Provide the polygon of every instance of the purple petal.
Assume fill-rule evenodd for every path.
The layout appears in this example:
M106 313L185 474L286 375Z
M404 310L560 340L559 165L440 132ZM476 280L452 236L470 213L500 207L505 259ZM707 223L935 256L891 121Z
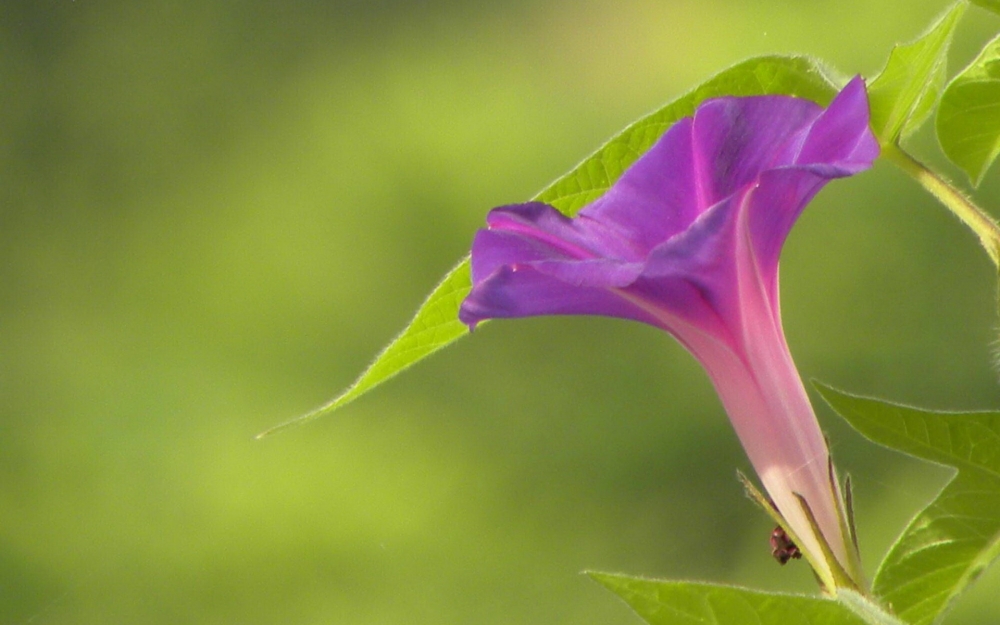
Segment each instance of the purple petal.
M869 107L863 79L856 77L846 85L812 126L804 146L796 162L800 164L826 164L840 169L839 177L854 174L870 167L879 154L879 144L869 129Z
M692 150L691 119L687 118L677 122L641 157L629 167L604 195L580 211L579 216L614 225L624 238L631 241L638 256L643 256L656 245L678 232L683 231L697 216L700 210Z
M492 209L487 218L488 229L479 231L473 243L472 277L474 283L478 283L503 265L546 259L582 260L598 258L619 258L623 260L637 258L632 245L613 226L582 216L572 220L544 203L534 202Z
M694 120L694 158L703 200L702 208L706 209L754 181L762 171L787 164L791 154L796 153L803 137L803 131L823 110L811 101L782 96L761 96L750 98L720 98L706 102L696 112Z
M676 317L717 333L740 320L737 272L753 271L767 298L777 303L777 259L786 236L806 204L829 179L849 175L870 165L879 149L868 128L868 107L861 78L853 80L826 109L806 100L783 96L715 99L702 104L693 117L678 122L621 176L606 194L571 219L538 202L495 208L487 219L489 229L478 232L472 248L473 290L460 313L471 325L485 318L553 314L595 314L640 319L666 328L668 318ZM579 290L579 299L574 306L573 289Z
M848 176L870 167L879 152L878 143L869 129L869 110L863 82L860 76L849 83L808 129L800 150L790 167L761 172L757 186L752 190L749 206L749 226L757 262L763 272L777 274L777 264L784 241L802 211L820 189L830 180Z
M523 266L504 266L494 272L476 286L462 304L459 313L460 320L471 327L486 319L495 318L516 318L547 315L600 315L622 318L657 325L655 318L604 287L579 286L545 273L529 265ZM602 274L601 270L595 268L595 274Z

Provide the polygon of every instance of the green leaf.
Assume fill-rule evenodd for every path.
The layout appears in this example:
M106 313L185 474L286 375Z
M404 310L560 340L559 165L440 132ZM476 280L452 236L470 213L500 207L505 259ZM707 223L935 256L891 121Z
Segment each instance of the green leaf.
M971 0L972 4L974 4L1000 15L1000 0Z
M1000 553L1000 412L958 413L933 412L850 395L820 384L815 384L826 401L859 432L874 442L916 457L957 469L956 475L930 505L916 516L890 550L876 575L873 587L875 594L901 618L912 625L936 624L961 592L971 584Z
M952 7L930 30L912 43L895 46L889 57L883 70L869 85L869 97L871 108L871 126L882 145L896 144L901 137L909 134L918 128L932 111L945 80L947 53L955 27L967 6L965 2L959 2Z
M692 114L699 103L706 99L725 95L742 96L769 94L790 94L827 105L837 91L813 60L805 57L767 56L748 60L721 72L690 92L628 127L571 171L551 184L534 198L551 204L570 216L603 194L628 166L650 147L675 121ZM442 281L420 308L407 328L389 345L351 386L340 395L312 412L260 433L259 438L291 425L301 424L328 413L348 403L381 383L468 333L467 329L457 318L459 306L471 287L469 261L467 256Z
M942 96L936 119L936 128L939 141L945 154L966 173L974 185L978 186L985 172L1000 152L1000 36L986 45L978 57L949 83Z
M867 621L854 614L845 606L831 599L787 594L774 594L728 586L691 582L650 580L606 573L590 573L591 577L622 598L641 618L651 625L799 625L864 625Z

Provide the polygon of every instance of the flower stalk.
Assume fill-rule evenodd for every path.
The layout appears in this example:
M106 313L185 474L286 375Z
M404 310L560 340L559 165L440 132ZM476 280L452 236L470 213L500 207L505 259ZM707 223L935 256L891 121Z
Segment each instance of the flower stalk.
M943 177L897 145L892 144L882 147L882 156L896 165L936 198L976 234L995 266L1000 270L1000 227L992 217Z

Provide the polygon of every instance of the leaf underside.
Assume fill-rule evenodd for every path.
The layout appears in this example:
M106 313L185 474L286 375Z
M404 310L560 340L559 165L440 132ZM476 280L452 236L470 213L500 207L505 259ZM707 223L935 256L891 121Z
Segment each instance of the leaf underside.
M949 83L942 96L936 119L936 130L942 149L949 159L962 169L974 185L978 185L986 171L1000 152L1000 36L989 42L975 59Z
M590 573L591 577L619 596L643 619L651 625L864 625L864 621L838 602L826 598L784 594L774 594L728 586L691 582L651 580L606 573Z
M1000 553L1000 412L954 413L932 412L872 399L853 396L820 384L815 385L831 407L863 435L874 442L909 455L956 469L955 476L932 502L914 518L890 550L876 575L873 587L874 594L908 624L923 625L939 622L958 595L970 585Z
M712 97L781 94L797 96L827 105L837 91L817 63L808 57L766 56L750 59L721 72L693 90L629 126L568 173L555 181L533 198L552 205L567 215L572 215L604 193L631 163L638 159L675 121L692 114L699 103ZM467 256L445 277L419 309L411 322L379 355L354 383L341 394L312 412L263 432L261 437L291 425L301 424L336 410L412 365L470 332L457 318L459 306L471 287L469 260Z
M1000 15L1000 0L971 0L972 4L976 5Z

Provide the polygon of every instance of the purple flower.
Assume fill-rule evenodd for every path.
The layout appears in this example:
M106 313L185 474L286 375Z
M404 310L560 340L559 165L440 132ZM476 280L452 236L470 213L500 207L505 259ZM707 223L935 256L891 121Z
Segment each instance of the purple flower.
M473 289L462 304L459 318L471 327L486 319L568 314L600 315L638 320L669 332L699 360L711 379L753 465L773 502L827 589L844 584L835 571L838 567L859 584L861 575L846 527L842 497L832 477L827 445L785 342L779 311L778 262L783 242L805 205L828 181L869 169L880 148L869 128L868 103L863 80L855 77L826 109L809 101L786 96L728 97L702 102L695 114L676 123L599 198L570 219L545 203L534 202L495 208L487 217L488 228L477 233L471 252ZM824 547L838 561L828 563Z

